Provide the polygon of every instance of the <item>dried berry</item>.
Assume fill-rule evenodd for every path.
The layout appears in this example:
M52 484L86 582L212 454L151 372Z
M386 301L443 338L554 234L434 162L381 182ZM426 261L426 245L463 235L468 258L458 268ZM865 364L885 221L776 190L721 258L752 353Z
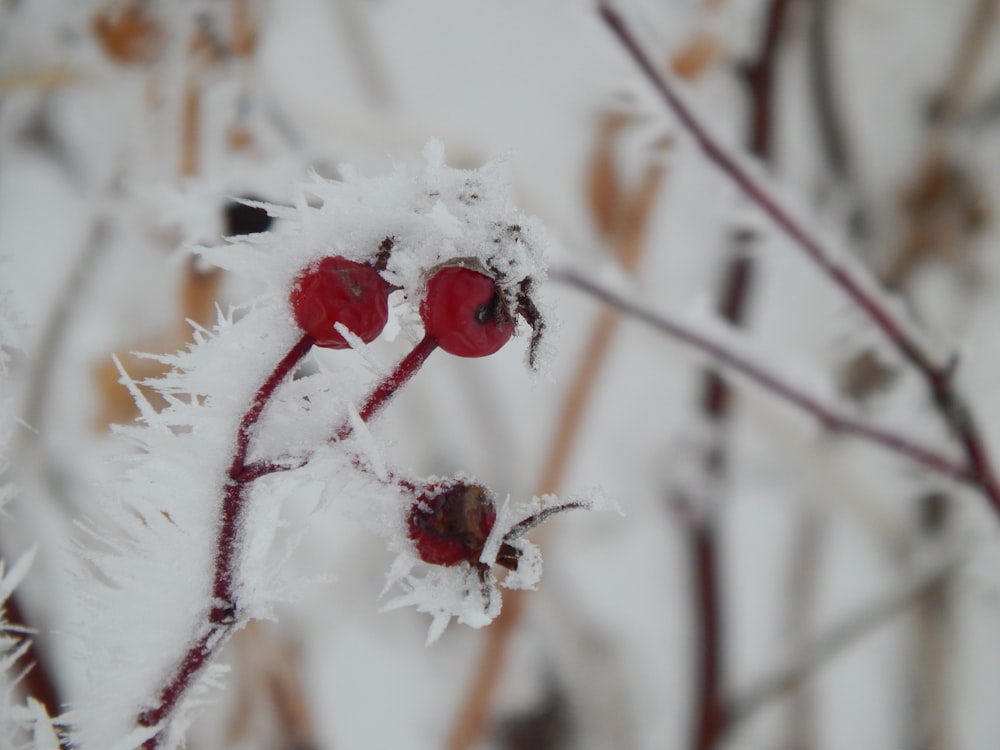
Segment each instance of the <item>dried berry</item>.
M514 332L515 321L493 280L485 274L462 266L447 266L436 271L428 281L427 292L420 309L426 334L434 338L442 349L454 355L465 357L481 357L497 352L510 338Z
M324 258L318 265L310 267L295 281L290 297L291 306L298 326L313 338L316 345L334 349L348 348L349 344L334 327L335 323L341 323L366 343L373 341L383 330L388 318L388 296L394 288L372 267L337 256Z
M480 485L461 482L430 485L411 508L407 519L408 533L423 561L433 565L452 566L464 562L477 565L487 538L496 520L496 509L492 494L488 489Z

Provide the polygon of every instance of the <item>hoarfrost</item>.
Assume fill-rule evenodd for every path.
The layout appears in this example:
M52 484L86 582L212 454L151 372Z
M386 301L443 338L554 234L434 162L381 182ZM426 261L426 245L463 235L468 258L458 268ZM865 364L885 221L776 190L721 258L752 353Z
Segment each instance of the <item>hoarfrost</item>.
M160 691L205 628L211 607L230 604L211 599L221 553L220 506L233 479L231 464L240 439L246 441L246 467L257 461L270 467L259 481L241 483L247 502L236 537L235 628L211 630L207 648L212 652L250 617L272 618L274 605L295 588L280 563L292 553L296 533L275 562L275 532L284 527L282 499L320 483L320 506L333 503L380 533L401 556L389 577L405 591L386 607L412 605L432 615L431 640L438 637L451 617L477 628L496 617L501 603L487 559L480 567L430 568L419 578L410 574L415 562L405 531L406 494L401 476L386 460L376 436L360 418L357 406L369 385L356 368L325 367L326 357L318 357L320 371L282 382L249 425L246 416L275 368L302 339L289 306L289 292L298 274L331 254L374 264L399 291L395 304L418 309L428 274L443 263L458 263L490 274L512 311L520 308L529 281L532 296L544 275L545 235L537 222L522 215L511 204L497 164L465 171L444 166L442 146L430 143L423 170L400 167L387 177L365 178L344 167L340 183L313 176L297 190L291 207L252 202L284 220L275 230L228 240L221 246L191 248L203 260L257 282L263 293L250 304L221 314L213 330L195 327L194 341L185 351L153 357L171 368L164 376L136 383L118 366L140 409L139 423L115 431L139 451L126 459L105 503L112 527L82 526L93 539L80 549L80 597L85 605L78 627L80 659L91 675L91 688L75 708L74 742L85 748L140 744L151 730L135 730L136 716L159 700ZM204 670L162 730L167 746L180 742L190 711L218 680L218 669ZM511 582L526 587L536 583L541 567L529 544L518 541L526 566ZM389 370L347 330L342 332L376 378ZM157 412L142 393L142 388L155 390L168 404ZM397 314L407 336L416 340L415 315ZM530 348L542 350L543 340L535 335ZM530 321L539 333L545 321Z

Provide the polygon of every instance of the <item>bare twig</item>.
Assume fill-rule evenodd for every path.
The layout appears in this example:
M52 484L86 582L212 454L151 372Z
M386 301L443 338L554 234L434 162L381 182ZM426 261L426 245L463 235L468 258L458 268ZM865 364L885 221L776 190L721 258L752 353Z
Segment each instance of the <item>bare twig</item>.
M709 159L801 249L806 255L869 319L925 380L932 400L941 416L962 446L966 465L960 473L990 501L995 512L1000 514L1000 490L988 451L970 410L964 400L954 387L952 377L955 361L938 363L875 289L874 285L842 264L796 219L777 201L763 183L754 177L711 136L701 121L676 93L671 83L657 71L618 15L606 5L601 5L601 13L607 25L620 41L667 105Z
M615 308L671 338L692 348L709 357L718 365L751 381L787 403L811 415L825 428L835 433L850 435L879 446L929 470L977 488L981 486L979 476L973 469L951 458L936 448L921 444L907 437L884 429L842 412L812 396L746 357L733 350L721 341L715 340L601 284L573 270L562 269L550 272L550 279L571 286Z
M773 129L771 125L772 119L774 88L773 83L777 54L790 5L790 0L771 0L766 16L764 33L757 59L744 70L752 99L752 112L748 145L750 152L766 160L770 160L772 156Z
M710 750L715 747L727 724L723 695L724 691L722 605L717 525L702 514L694 514L698 519L689 525L688 538L694 590L693 591L698 645L696 651L697 690L691 747L697 750Z
M873 287L857 278L845 267L835 260L831 253L771 195L770 191L718 143L694 113L681 99L667 80L655 68L617 14L605 5L600 9L606 23L622 43L672 112L710 160L794 241L807 255L866 315L906 358L923 372L932 373L946 381L949 374L947 365L939 365L925 352L924 348L908 331L906 327L880 300L874 297Z

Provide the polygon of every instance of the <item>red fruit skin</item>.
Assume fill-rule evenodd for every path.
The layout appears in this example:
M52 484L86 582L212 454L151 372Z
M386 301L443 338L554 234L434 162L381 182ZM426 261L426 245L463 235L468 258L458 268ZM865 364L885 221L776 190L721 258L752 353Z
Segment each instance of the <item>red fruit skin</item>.
M425 332L436 340L440 348L454 355L464 357L483 357L498 351L513 335L515 324L492 279L485 274L460 266L447 266L435 272L428 282L426 295L419 310L425 327Z
M496 520L496 509L490 492L484 486L459 483L441 491L440 485L431 485L426 492L420 496L411 508L407 519L408 535L413 542L421 559L430 565L453 566L465 562L474 565L478 564L486 540Z
M290 302L295 319L300 328L312 337L318 346L334 349L348 349L349 344L333 325L340 322L366 343L373 341L383 330L388 318L388 296L394 288L372 267L337 256L324 258L320 263L305 270L295 281L290 297Z

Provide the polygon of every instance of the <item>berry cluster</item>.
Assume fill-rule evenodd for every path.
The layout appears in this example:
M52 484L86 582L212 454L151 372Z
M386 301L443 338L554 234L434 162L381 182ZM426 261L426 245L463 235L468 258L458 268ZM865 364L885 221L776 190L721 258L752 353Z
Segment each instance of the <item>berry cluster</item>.
M298 325L318 346L335 349L347 348L349 344L334 326L339 322L368 344L383 331L388 315L388 297L395 287L385 281L373 265L359 263L335 256L325 258L318 264L307 269L295 280L290 299L292 310ZM463 357L483 357L498 351L513 335L515 320L492 278L483 273L463 266L447 265L436 270L428 279L426 296L419 309L425 328L425 335L446 352Z
M482 357L495 353L512 337L516 324L515 316L492 276L464 265L445 264L430 272L419 311L425 330L423 342L401 362L394 374L377 387L360 412L364 420L373 415L410 376L435 347L460 357ZM379 274L386 260L383 254L370 264L353 261L340 256L327 257L303 271L294 281L289 300L295 320L311 344L326 348L345 349L349 343L335 326L339 322L367 344L376 339L387 323L388 297L396 288ZM484 571L479 559L496 520L496 505L492 493L481 485L454 480L410 488L415 496L407 518L407 533L422 561L446 567L467 563ZM496 563L516 570L520 552L504 539ZM517 308L534 326L533 306L521 300ZM338 434L338 440L347 436L351 429L345 426Z

